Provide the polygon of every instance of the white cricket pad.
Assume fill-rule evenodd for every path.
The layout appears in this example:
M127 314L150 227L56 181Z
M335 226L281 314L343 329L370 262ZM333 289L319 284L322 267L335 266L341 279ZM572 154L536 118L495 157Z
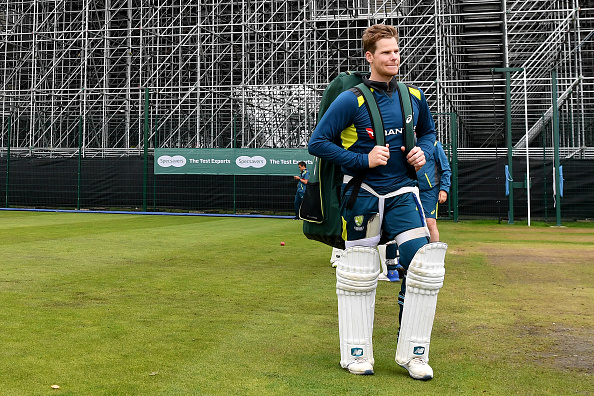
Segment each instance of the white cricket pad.
M445 273L444 261L447 248L447 244L440 242L434 242L426 245L419 249L413 258L408 269L406 279L406 290L396 354L395 359L398 364L406 366L413 358L418 357L428 362L430 340L436 308L438 292L443 285Z
M380 272L379 253L375 247L357 247L346 248L338 263L336 270L336 291L338 299L338 311L341 358L341 365L344 369L351 363L358 359L363 358L373 365L374 363L372 345L372 337L377 279Z

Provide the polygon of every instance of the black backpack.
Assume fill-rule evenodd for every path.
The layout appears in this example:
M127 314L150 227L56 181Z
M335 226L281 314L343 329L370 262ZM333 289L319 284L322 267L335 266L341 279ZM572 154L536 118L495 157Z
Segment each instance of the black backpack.
M340 193L343 181L343 173L340 166L314 156L313 171L310 176L298 216L303 220L303 233L309 239L315 240L336 248L344 249L344 240L342 236L342 222L340 210L341 198ZM379 109L372 93L363 82L362 77L370 73L352 72L342 72L328 85L323 94L320 105L317 120L321 119L327 109L340 93L346 90L351 90L359 96L363 96L365 105L369 112L377 145L385 145L385 131ZM406 153L414 146L414 124L412 120L412 105L408 89L404 83L398 82L398 86L405 124L405 141ZM351 179L346 189L353 188L348 206L353 204L366 172L362 171ZM417 177L413 167L412 173Z

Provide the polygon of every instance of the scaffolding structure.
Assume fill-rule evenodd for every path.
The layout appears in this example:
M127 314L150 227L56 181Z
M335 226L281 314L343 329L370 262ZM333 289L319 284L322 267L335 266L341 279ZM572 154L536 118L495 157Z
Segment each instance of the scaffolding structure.
M145 129L150 147L217 148L288 148L305 147L315 126L318 103L326 84L342 70L366 70L360 39L364 29L375 22L398 25L402 55L400 79L423 88L435 117L439 140L450 142L454 132L461 150L490 150L504 145L505 112L512 112L513 142L517 150L526 146L552 146L550 136L544 136L552 114L551 70L557 70L562 148L570 155L587 156L594 143L593 121L594 103L594 2L590 0L547 0L519 1L483 0L244 0L240 1L208 0L195 1L137 0L72 1L8 0L0 1L0 111L2 115L0 155L37 156L115 156L142 155ZM511 107L505 108L505 76L494 69L520 68L525 71L511 73ZM458 128L452 128L451 114L457 114Z

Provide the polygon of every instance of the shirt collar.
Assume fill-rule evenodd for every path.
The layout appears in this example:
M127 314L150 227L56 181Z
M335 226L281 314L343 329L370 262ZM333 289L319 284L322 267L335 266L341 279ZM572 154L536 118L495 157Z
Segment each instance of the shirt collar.
M368 76L363 76L363 81L366 86L387 94L390 96L396 91L397 87L397 78L395 75L389 83L370 80Z

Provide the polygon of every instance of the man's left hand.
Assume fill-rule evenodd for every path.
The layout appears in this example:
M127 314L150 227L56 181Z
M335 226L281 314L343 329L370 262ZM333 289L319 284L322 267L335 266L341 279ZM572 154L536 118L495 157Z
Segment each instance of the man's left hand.
M416 146L410 150L407 156L408 163L414 167L416 171L420 170L425 163L426 162L424 153L420 147ZM403 145L400 150L405 151L405 147Z

